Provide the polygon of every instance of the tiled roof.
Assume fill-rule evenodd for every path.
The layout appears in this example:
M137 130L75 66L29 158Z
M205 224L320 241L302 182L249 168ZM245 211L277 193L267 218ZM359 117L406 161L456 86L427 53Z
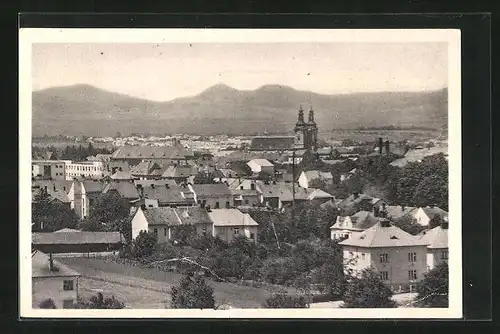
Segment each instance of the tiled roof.
M118 171L111 175L111 179L118 180L127 180L134 179L134 177L128 172L122 171Z
M140 163L130 169L130 174L135 175L150 175L152 171L157 170L163 168L155 162L151 161L141 161Z
M210 224L211 222L207 210L199 207L187 207L181 208L159 207L157 208L149 208L142 210L147 220L149 225L160 225L173 226L182 225L205 224Z
M216 226L258 226L258 223L253 220L248 213L243 213L236 209L212 209L208 214L215 227Z
M90 181L86 180L84 181L80 181L82 182L86 192L89 193L93 192L97 192L101 193L105 186L106 185L102 182L96 181Z
M378 218L374 216L373 212L364 211L360 211L355 214L351 216L351 220L353 223L355 228L359 229L363 229L363 230L371 227L379 222Z
M250 146L250 150L280 150L293 148L295 141L295 137L291 136L260 136L252 138Z
M322 148L318 148L316 153L320 155L330 155L333 151L334 150L330 147L326 147Z
M431 217L431 219L436 215L440 216L442 218L448 216L448 212L438 207L434 206L435 207L423 207L421 208L430 219Z
M251 196L258 196L259 194L257 190L245 189L241 189L237 188L239 189L233 189L231 190L233 194L234 195Z
M143 190L144 197L150 199L157 199L159 203L191 203L193 200L188 200L183 197L181 193L182 190L189 191L186 189L184 189L178 186L171 187L167 188L166 186L157 186L153 187L144 187Z
M54 189L49 187L47 187L47 192L50 201L57 200L63 203L69 203L71 202L66 192L60 189L54 191ZM34 201L36 196L40 194L43 188L43 187L39 189L38 188L32 189L32 201Z
M48 192L51 188L53 190L54 186L55 186L57 191L62 191L68 193L72 185L73 181L65 180L37 180L32 182L32 188L38 188L43 189L46 185Z
M168 166L168 167L163 174L162 177L169 178L185 178L194 175L196 175L197 171L193 167L187 166L176 166L170 165L172 166Z
M152 185L157 186L161 186L165 187L167 184L172 187L174 187L177 185L175 181L173 180L167 179L163 179L161 180L134 180L134 184L137 186L138 185L140 185L144 187L149 187Z
M113 159L181 159L193 156L192 152L180 146L166 146L162 147L144 146L122 146L113 153L112 156Z
M217 184L194 184L192 187L194 191L198 197L202 196L203 197L217 196L226 195L232 195L231 189L225 184L221 183Z
M331 172L323 172L315 170L312 170L308 171L304 171L304 173L308 181L315 180L315 179L324 180L332 180L333 178L333 174L332 176Z
M353 235L349 238L339 243L340 245L370 248L387 247L418 246L426 246L427 244L418 237L410 234L391 224L385 228L382 222L380 222L358 234Z
M139 194L138 190L134 184L135 183L129 182L112 182L108 184L107 184L103 191L103 193L107 193L110 191L117 191L121 197L128 199L134 199L139 198Z
M402 217L408 214L409 214L416 209L418 208L414 207L404 207L404 209L400 206L388 206L390 205L386 206L387 217L394 220Z
M32 278L53 277L65 277L80 276L80 273L79 273L65 265L53 259L53 265L57 270L52 272L49 268L49 256L37 250L32 253L31 263L32 262Z
M448 229L443 229L440 225L430 230L422 232L421 239L422 241L428 244L428 248L437 249L448 248Z
M124 240L120 233L121 232L89 232L80 231L76 232L64 232L42 233L32 233L32 243L36 245L71 244L113 244L120 243Z

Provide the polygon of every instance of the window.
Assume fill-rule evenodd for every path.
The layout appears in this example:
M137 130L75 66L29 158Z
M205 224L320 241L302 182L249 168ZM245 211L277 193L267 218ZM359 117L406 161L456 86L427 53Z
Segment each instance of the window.
M215 209L218 209L219 207L219 203L217 200L215 203Z
M448 258L448 250L445 250L441 252L441 259L443 260L447 260Z
M244 202L245 204L249 204L249 200L247 199L245 199Z
M204 226L202 231L204 236L205 234L206 236L207 230L207 228L205 227Z
M387 263L388 261L388 254L384 253L385 254L381 254L379 255L380 259L380 262L383 263Z
M417 274L416 270L412 270L408 271L408 279L411 280L416 280L417 278Z
M352 258L354 255L354 253L353 252L349 252L349 256Z
M74 301L72 300L74 299L65 299L67 300L63 300L63 309L66 309L73 308Z
M254 233L250 233L250 239L252 239L253 241L254 237Z
M234 228L234 234L237 235L239 234L239 228Z
M230 208L230 202L228 201L226 201L226 208Z
M156 237L158 234L158 229L156 228L154 228L153 232L155 235Z
M412 252L408 253L408 261L412 263L415 262L416 262L416 254L415 252Z
M384 281L384 280L388 280L388 271L381 271L380 274L380 279Z
M167 228L164 228L164 236L167 236Z
M364 260L365 260L365 253L361 253L361 259Z
M70 291L74 290L74 281L72 280L64 280L63 283L63 290L66 291Z

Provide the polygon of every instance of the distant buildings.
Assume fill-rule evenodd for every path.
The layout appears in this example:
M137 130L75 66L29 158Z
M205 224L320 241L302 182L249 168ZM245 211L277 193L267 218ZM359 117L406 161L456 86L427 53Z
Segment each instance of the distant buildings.
M328 186L333 184L333 177L331 173L332 172L323 172L315 170L312 170L308 171L303 171L300 175L298 179L298 182L300 186L304 188L308 188L313 181L318 181L323 182Z
M252 159L246 164L251 168L252 172L257 174L263 172L261 173L266 173L270 175L270 176L274 176L274 172L275 172L274 166L269 160L263 159Z

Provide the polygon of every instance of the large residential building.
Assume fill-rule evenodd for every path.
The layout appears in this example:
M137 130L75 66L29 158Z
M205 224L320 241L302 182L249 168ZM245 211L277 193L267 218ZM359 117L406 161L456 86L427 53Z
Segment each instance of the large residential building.
M446 221L440 225L430 230L425 231L421 233L421 239L424 243L428 244L427 249L427 267L429 270L434 268L437 265L443 262L448 262L448 222Z
M236 209L215 209L213 210L209 210L208 214L213 224L213 236L218 237L227 242L231 242L235 237L244 236L247 238L256 242L258 241L258 223L254 220L251 217L248 213L243 213Z
M65 175L67 180L80 179L101 179L110 174L106 169L102 161L85 161L83 162L72 162L66 163L65 168Z
M411 286L415 287L415 284L422 279L426 271L427 265L427 242L422 240L418 237L405 232L399 228L393 225L388 220L384 220L361 233L353 235L349 238L339 243L343 249L343 256L346 266L347 272L356 275L360 273L363 269L370 268L378 272L382 281L383 281L395 291L405 291Z
M57 261L52 258L52 254L48 255L36 250L32 254L32 308L40 308L40 304L46 300L51 299L57 309L73 308L78 298L78 281L81 274Z

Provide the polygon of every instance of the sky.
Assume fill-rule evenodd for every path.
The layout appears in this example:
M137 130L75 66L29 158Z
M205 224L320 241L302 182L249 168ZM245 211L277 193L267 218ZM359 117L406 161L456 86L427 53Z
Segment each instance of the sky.
M215 84L224 84L240 90L252 90L267 84L287 85L299 90L304 90L325 94L391 91L415 91L436 90L447 86L448 77L447 66L448 59L446 43L408 43L228 43L142 44L33 44L32 55L32 80L33 90L78 84L88 84L107 90L157 101L168 101L176 98L195 95Z

